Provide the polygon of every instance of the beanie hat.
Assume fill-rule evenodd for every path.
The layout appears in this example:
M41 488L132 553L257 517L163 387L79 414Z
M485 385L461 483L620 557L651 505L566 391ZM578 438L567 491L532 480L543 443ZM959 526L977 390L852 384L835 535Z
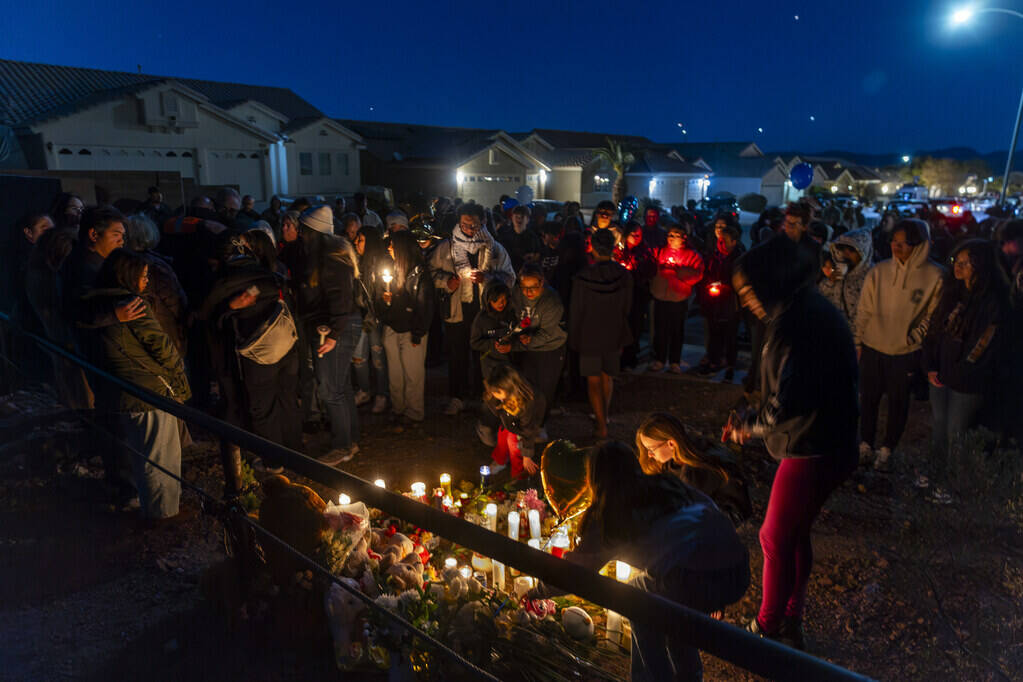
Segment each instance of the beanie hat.
M389 231L393 225L400 225L405 228L409 228L409 221L407 216L402 211L392 211L386 215L386 224Z
M307 209L299 218L300 225L324 234L333 234L334 230L333 211L329 206L324 205Z

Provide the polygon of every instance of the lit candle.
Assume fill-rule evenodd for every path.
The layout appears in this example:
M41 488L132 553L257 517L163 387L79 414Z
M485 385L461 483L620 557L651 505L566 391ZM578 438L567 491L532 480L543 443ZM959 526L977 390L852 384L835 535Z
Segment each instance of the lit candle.
M426 494L426 484L423 482L414 482L411 486L413 496L423 502Z
M374 485L380 488L386 488L386 485L383 479L377 479L374 481Z
M324 345L327 335L329 335L331 331L330 327L323 325L319 325L317 329L320 341L320 346ZM318 353L318 357L321 358L323 357L323 353Z
M538 510L534 509L530 509L528 513L528 518L531 538L535 539L539 539L541 535L540 514Z
M551 554L561 559L570 546L570 542L567 533L560 531L554 535L551 541Z
M486 504L485 510L487 526L491 532L496 532L497 505L493 503Z
M497 561L493 561L493 588L500 590L505 590L505 568L503 564Z
M479 470L481 478L481 488L486 488L489 484L489 479L491 472L489 465L482 465Z
M442 505L445 512L453 506L453 499L449 496L445 496L442 501Z
M339 496L339 505L343 505L342 506L351 504L351 499L349 495L342 493Z
M631 566L625 562L621 561L615 561L615 569L616 579L621 582L628 582L631 574Z
M459 570L461 576L467 579L472 577L472 567L465 565L467 566L462 566Z
M514 580L513 587L514 594L517 599L521 599L533 586L533 578L529 576L519 576Z
M381 277L385 284L385 290L388 294L390 291L390 284L393 279L393 277L389 269L384 269L382 273Z
M445 568L457 568L457 559L452 556L445 558L444 564Z
M520 516L517 511L510 511L507 519L508 525L508 537L516 541L519 541L519 528Z
M451 483L451 478L450 474L446 473L442 473L440 476L440 483L442 488L444 488L445 494L448 498L452 496Z

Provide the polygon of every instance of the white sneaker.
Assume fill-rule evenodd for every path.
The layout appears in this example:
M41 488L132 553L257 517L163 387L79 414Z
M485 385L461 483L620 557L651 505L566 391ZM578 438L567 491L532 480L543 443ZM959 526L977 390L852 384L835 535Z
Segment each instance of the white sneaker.
M463 410L464 406L463 401L457 398L453 398L444 409L443 414L449 416L453 416L459 414Z
M887 447L882 447L877 452L877 456L874 465L875 470L885 472L890 470L890 459L893 452Z
M380 414L386 411L388 404L388 398L383 395L377 395L374 400L374 403L372 409L372 414Z
M664 368L664 363L659 361L655 361L651 362L648 368L648 371L655 372L661 372Z
M873 464L874 454L874 450L867 442L863 441L859 444L859 463L865 465Z
M355 394L355 403L358 408L370 402L372 396L367 392L360 390Z

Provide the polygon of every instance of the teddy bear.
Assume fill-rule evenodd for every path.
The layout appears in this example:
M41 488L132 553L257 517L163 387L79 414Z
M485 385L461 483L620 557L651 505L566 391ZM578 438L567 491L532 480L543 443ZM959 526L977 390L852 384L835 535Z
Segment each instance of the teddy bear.
M415 588L422 589L424 583L422 562L414 555L409 555L414 561L400 561L390 566L386 571L388 578L388 583L393 586L395 590L399 592Z
M331 584L330 589L325 593L324 606L334 646L335 662L339 669L348 669L356 662L353 653L353 638L357 634L358 618L367 606L350 592L337 584ZM356 591L360 590L360 584L351 578L340 578L341 582Z

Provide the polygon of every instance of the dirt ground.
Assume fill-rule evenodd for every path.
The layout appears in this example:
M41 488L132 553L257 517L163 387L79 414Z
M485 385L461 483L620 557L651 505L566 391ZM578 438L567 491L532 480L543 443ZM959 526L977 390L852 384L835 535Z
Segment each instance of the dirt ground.
M222 527L202 512L183 522L156 529L145 528L129 513L113 513L99 504L101 468L95 443L77 427L43 429L7 428L0 451L0 679L5 680L281 680L340 679L322 642L281 644L255 629L228 629L202 597L198 584L203 569L224 557ZM977 535L942 533L965 507L956 499L946 506L933 503L930 490L913 486L915 475L929 471L924 452L930 424L927 403L915 403L902 457L891 475L860 470L833 495L814 527L815 566L810 585L806 623L809 652L873 678L908 680L1006 680L1023 678L1023 540L1018 526L991 527ZM384 478L390 487L406 486L413 480L435 480L444 470L459 478L476 479L489 451L473 437L474 414L440 417L440 398L427 399L428 422L397 434L382 417L363 412L361 451L348 470L366 479ZM717 433L729 410L741 397L741 388L691 376L624 375L616 386L610 436L630 442L641 418L654 409L669 409L709 436ZM752 447L743 456L757 513L740 531L751 552L753 583L745 598L727 611L726 620L740 625L751 619L759 603L761 558L757 535L776 465ZM196 433L198 443L186 451L182 468L187 479L219 495L222 475L213 443ZM592 427L583 402L569 402L566 413L551 416L549 434L588 444ZM756 679L706 655L707 680ZM306 447L313 456L325 449L325 434L310 436ZM431 371L427 395L442 395L444 378ZM183 507L196 513L199 505L195 494L185 493Z

